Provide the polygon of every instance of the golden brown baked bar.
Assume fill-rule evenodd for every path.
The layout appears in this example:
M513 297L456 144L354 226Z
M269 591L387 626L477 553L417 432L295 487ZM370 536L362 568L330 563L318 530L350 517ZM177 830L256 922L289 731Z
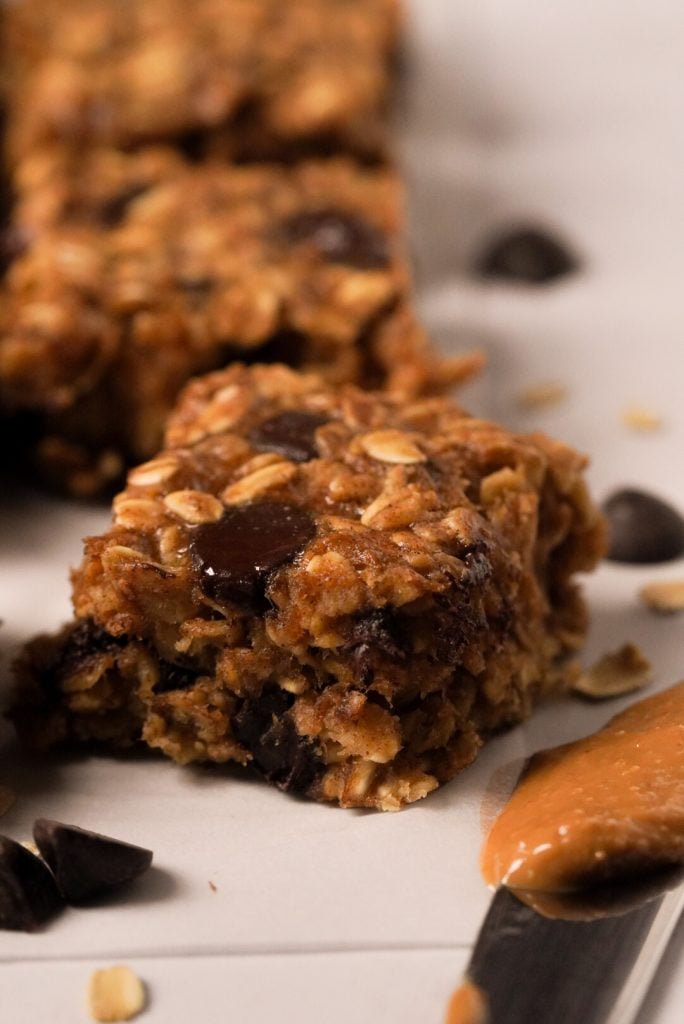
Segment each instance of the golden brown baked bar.
M3 11L9 86L9 154L13 161L45 143L58 140L78 146L100 144L128 147L146 142L172 139L193 149L218 132L222 153L236 157L299 156L303 153L348 152L376 157L384 145L384 111L390 90L399 19L398 0L191 0L22 0Z
M350 381L409 395L450 386L478 365L470 358L445 361L430 348L411 308L409 273L404 251L402 190L390 170L364 168L347 159L239 166L210 161L192 166L171 149L153 148L127 155L111 149L81 154L59 147L35 152L17 168L13 232L22 245L5 278L0 313L0 400L8 410L30 410L44 418L40 458L50 474L76 493L91 493L120 474L123 464L151 456L160 444L164 420L179 390L190 376L225 365L237 356L260 362L277 360L322 373L331 382Z
M206 761L250 764L279 787L347 807L394 809L423 797L471 763L488 734L527 716L539 695L562 685L572 671L571 655L584 638L585 613L575 576L594 567L604 548L604 526L585 489L582 456L542 435L515 436L493 423L471 418L446 398L406 401L345 386L337 388L282 367L234 367L190 383L169 424L166 447L155 459L130 472L127 489L114 500L112 529L86 542L85 559L74 577L75 622L58 637L35 640L19 669L21 684L13 714L22 734L38 743L97 740L120 746L142 740L180 762Z

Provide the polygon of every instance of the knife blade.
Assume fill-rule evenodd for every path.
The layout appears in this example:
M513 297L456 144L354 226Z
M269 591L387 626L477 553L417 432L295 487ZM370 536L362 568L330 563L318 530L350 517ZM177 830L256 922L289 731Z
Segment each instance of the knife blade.
M479 934L467 971L467 977L484 995L488 1010L487 1024L629 1024L634 1020L684 906L684 886L680 886L617 916L608 916L590 920L562 920L545 917L518 899L510 890L501 887L494 897Z

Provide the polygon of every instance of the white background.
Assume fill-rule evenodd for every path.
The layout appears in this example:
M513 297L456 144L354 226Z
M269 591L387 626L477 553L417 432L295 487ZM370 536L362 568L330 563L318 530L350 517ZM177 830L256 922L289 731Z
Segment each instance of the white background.
M682 370L684 246L684 16L679 2L659 0L413 0L405 106L400 125L401 151L410 186L412 241L420 274L420 304L425 320L446 347L480 344L490 355L490 370L464 401L522 430L540 426L592 453L592 481L599 498L615 485L643 484L684 507ZM568 701L547 705L528 725L492 742L474 769L423 803L398 815L355 813L300 803L235 773L190 770L149 759L61 758L37 765L24 762L6 731L0 738L0 780L12 784L20 796L1 827L16 838L27 838L36 815L57 817L154 847L157 868L123 900L93 911L70 911L41 936L0 933L0 1012L4 1024L86 1022L82 993L91 968L125 959L150 983L149 1024L271 1024L275 1020L300 1024L440 1024L490 897L477 873L483 797L495 771L513 766L528 752L596 728L624 702L593 708ZM12 493L0 513L3 682L15 646L37 630L53 628L68 615L67 566L78 561L81 535L105 527L107 514L32 495ZM587 660L629 639L639 643L655 664L658 687L684 677L683 618L657 619L638 606L636 590L647 578L684 576L682 562L655 571L604 566L589 586L594 618ZM525 288L478 283L468 269L492 231L522 219L550 226L569 242L584 262L580 273L548 288ZM673 977L684 939L680 928L638 1024L680 1024L684 984ZM540 413L522 412L515 399L521 388L552 378L569 387L567 403ZM664 429L652 437L628 432L619 415L630 402L648 406L664 416Z

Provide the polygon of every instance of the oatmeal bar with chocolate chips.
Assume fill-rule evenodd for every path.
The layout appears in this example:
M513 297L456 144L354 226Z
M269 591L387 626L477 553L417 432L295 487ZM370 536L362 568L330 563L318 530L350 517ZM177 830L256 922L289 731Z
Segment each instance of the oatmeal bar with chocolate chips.
M319 371L332 382L349 381L410 394L447 387L474 368L473 357L444 361L431 350L410 306L410 279L403 246L403 209L400 183L390 170L365 169L346 159L306 162L289 168L278 165L229 166L216 161L193 167L170 150L156 149L128 155L96 150L77 160L60 149L35 155L21 166L14 223L25 244L6 275L0 309L0 400L8 410L29 410L44 417L40 457L48 472L76 493L94 492L129 463L152 456L161 442L163 423L181 386L193 375L225 365L237 356L260 362L279 361Z
M9 155L13 161L45 143L58 140L80 147L103 143L125 148L151 141L174 140L195 150L219 131L222 152L235 157L293 157L330 152L349 152L375 158L384 152L385 113L392 84L400 18L398 0L195 0L182 0L22 0L5 10L3 31L8 65Z
M84 561L73 579L76 620L57 637L34 640L21 663L14 718L22 735L39 744L95 740L119 746L142 740L180 762L233 760L253 767L278 787L344 806L395 809L422 797L470 764L488 733L528 716L538 696L565 683L572 671L571 655L584 638L585 612L574 574L592 569L604 548L603 522L584 488L582 456L542 435L514 436L496 424L470 417L446 398L403 400L346 386L331 388L314 375L300 375L282 366L236 366L189 384L169 425L166 448L154 460L131 471L127 488L114 502L114 523L107 534L87 540Z

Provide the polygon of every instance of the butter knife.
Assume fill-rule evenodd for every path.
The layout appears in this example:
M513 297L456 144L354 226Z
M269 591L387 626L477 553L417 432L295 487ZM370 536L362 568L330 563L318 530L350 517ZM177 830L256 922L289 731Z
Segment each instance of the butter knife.
M482 926L467 971L467 977L485 997L489 1024L632 1024L684 906L684 886L679 886L617 916L604 916L589 920L564 920L545 917L503 887L495 895Z

